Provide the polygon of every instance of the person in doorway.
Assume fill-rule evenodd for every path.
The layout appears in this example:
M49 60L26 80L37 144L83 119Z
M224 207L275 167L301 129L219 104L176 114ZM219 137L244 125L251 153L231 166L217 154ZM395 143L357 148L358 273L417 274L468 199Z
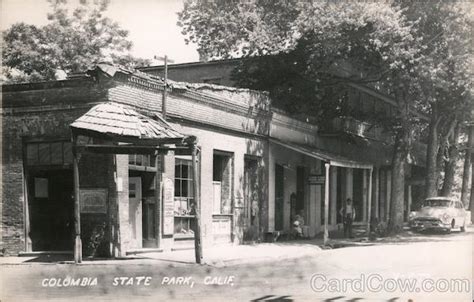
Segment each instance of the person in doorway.
M304 229L305 223L304 221L303 210L300 210L296 216L295 214L293 225L293 234L295 238L300 238L304 237Z
M352 198L347 198L345 205L341 208L339 214L343 217L344 235L347 238L353 238L352 229L352 224L355 218L355 212L356 214L355 208L351 199Z
M251 225L253 226L257 226L258 228L259 207L258 196L256 192L255 191L252 195L251 210Z

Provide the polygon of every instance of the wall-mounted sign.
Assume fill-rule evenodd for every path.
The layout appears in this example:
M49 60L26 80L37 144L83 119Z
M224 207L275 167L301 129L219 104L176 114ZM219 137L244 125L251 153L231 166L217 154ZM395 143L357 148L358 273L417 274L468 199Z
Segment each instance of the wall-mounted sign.
M48 179L46 178L36 178L34 179L35 191L35 197L38 198L48 198Z
M311 184L324 184L325 182L325 176L323 175L309 175L308 179L308 183Z
M173 180L169 178L165 178L163 184L163 235L173 235L174 231L174 184Z
M82 213L107 213L107 195L108 191L104 188L98 188L96 189L80 189L80 207Z

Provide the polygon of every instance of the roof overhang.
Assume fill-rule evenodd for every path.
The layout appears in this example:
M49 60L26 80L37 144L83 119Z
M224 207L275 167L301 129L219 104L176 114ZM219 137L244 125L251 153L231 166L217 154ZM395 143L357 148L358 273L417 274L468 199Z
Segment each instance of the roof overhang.
M311 147L298 145L280 141L275 139L270 139L270 142L284 147L300 153L310 157L318 159L326 162L333 166L343 167L348 168L369 169L373 169L373 165L371 164L352 160L347 158L327 151L321 150L316 149Z
M177 131L161 117L156 114L150 116L142 114L131 107L120 104L110 102L99 104L93 107L86 113L74 121L70 126L73 134L104 139L119 143L129 143L134 145L147 146L156 146L166 144L174 144L178 146L188 145L191 137L182 134Z

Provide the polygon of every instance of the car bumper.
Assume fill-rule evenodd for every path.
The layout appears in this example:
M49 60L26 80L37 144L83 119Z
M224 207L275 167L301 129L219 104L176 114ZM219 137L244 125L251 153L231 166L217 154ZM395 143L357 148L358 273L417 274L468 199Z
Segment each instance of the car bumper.
M448 231L451 229L451 225L448 223L446 224L441 222L425 221L414 221L410 223L410 228L417 231L431 230Z

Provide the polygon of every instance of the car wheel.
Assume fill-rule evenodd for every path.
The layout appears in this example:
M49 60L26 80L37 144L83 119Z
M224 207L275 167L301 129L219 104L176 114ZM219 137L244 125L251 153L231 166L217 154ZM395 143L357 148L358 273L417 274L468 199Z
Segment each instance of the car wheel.
M466 230L466 220L465 218L463 224L460 228L460 231L463 232L467 231Z

